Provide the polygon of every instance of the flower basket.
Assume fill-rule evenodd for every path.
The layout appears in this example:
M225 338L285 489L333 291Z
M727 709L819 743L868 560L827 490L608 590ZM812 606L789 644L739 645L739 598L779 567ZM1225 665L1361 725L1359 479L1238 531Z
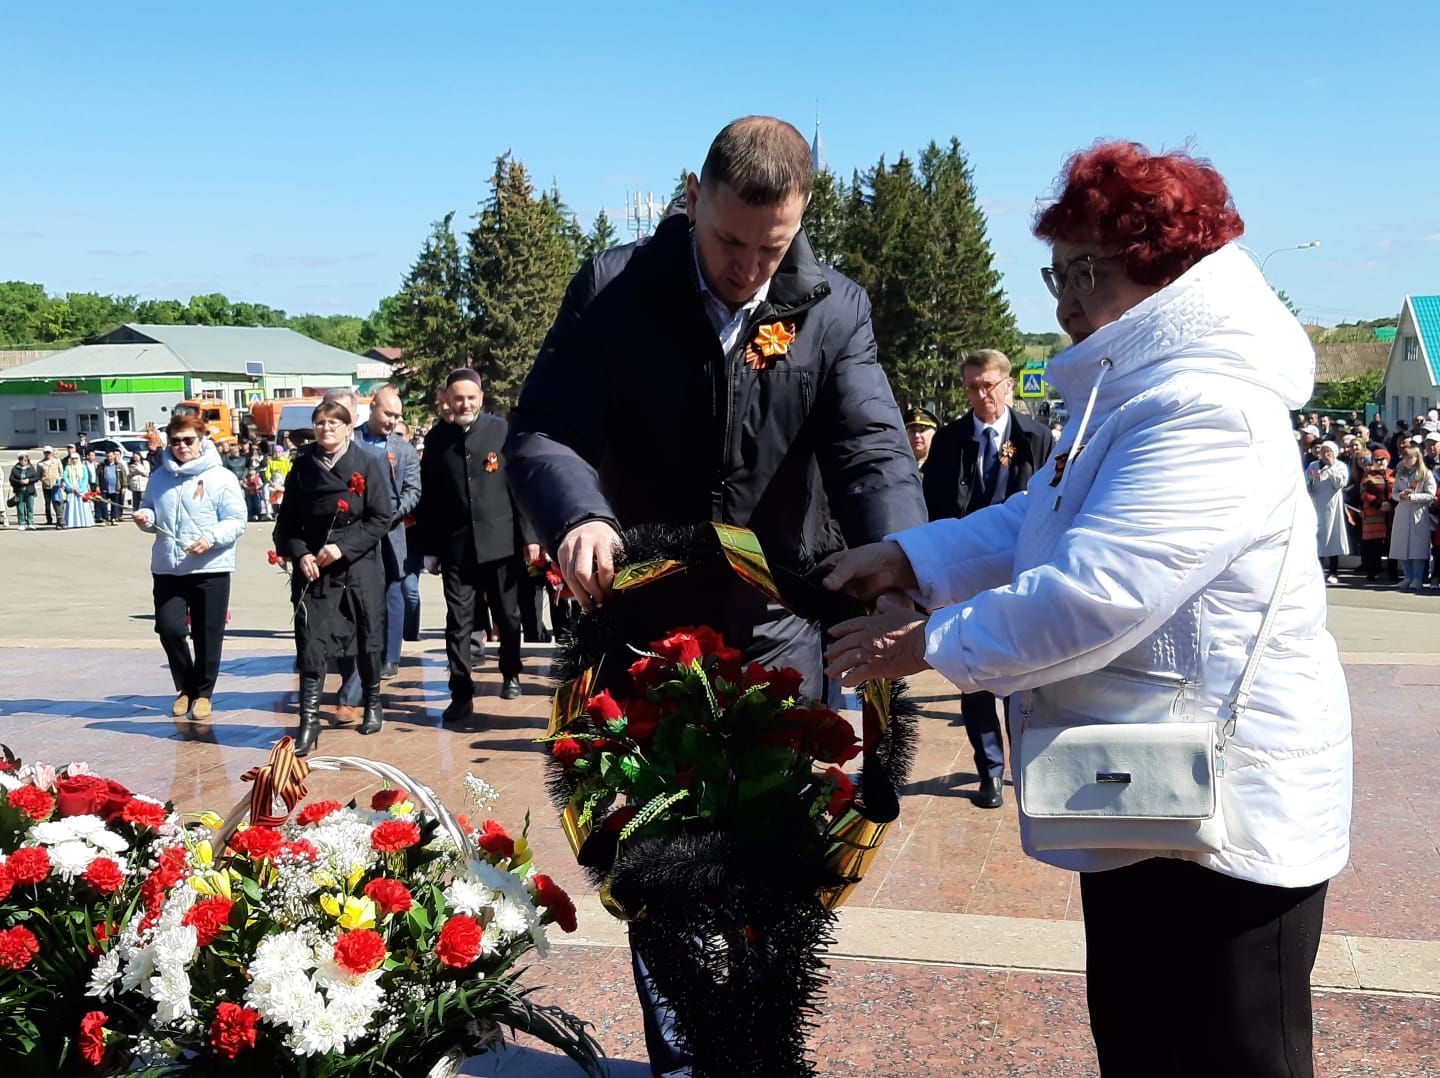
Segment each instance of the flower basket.
M525 1032L565 1052L587 1074L602 1074L598 1047L582 1023L557 1008L534 1004L519 983L518 959L531 949L544 954L547 923L574 930L574 906L546 876L536 874L525 832L512 839L493 819L477 829L447 808L431 789L388 763L355 757L295 758L290 738L283 738L264 765L245 774L254 789L218 826L216 843L194 843L145 914L125 927L114 957L97 970L93 993L142 1019L122 1047L133 1067L152 1074L262 1073L313 1078L354 1074L453 1075L465 1058L500 1048L506 1030ZM386 783L367 808L323 800L300 807L311 770L359 772ZM487 807L495 792L472 775L465 782L479 808Z
M898 813L899 795L913 756L915 718L899 684L873 683L864 687L861 738L841 716L800 693L802 676L794 670L741 667L740 655L709 625L675 629L674 612L694 609L723 616L729 603L778 603L829 623L857 612L836 609L837 599L806 582L806 573L773 574L752 533L719 524L692 529L646 529L628 533L611 603L579 619L561 646L562 685L555 697L548 736L550 789L578 862L590 871L611 914L630 920L630 937L657 989L675 1013L677 1038L692 1056L694 1075L810 1074L803 1043L825 971L820 951L828 944L836 910L859 882ZM857 783L840 769L857 754L865 761Z

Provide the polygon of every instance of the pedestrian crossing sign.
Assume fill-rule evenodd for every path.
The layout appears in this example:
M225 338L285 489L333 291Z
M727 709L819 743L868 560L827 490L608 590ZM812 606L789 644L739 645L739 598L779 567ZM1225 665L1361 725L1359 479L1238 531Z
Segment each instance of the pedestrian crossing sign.
M1043 368L1025 368L1021 372L1019 395L1022 399L1043 398L1045 394L1043 382Z
M261 389L247 389L243 391L244 393L245 408L251 407L264 401L264 391Z

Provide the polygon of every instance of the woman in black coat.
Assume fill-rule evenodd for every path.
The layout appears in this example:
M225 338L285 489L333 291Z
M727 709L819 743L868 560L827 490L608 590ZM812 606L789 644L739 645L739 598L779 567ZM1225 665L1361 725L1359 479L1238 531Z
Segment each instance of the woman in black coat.
M385 608L385 578L378 545L392 524L393 509L389 481L380 458L351 439L351 417L343 404L325 400L311 414L317 441L300 452L286 481L285 495L273 534L277 553L291 563L297 656L300 677L299 706L301 725L295 753L304 756L317 745L319 732L319 700L328 659L355 655L364 693L362 734L378 733L383 723L380 694Z

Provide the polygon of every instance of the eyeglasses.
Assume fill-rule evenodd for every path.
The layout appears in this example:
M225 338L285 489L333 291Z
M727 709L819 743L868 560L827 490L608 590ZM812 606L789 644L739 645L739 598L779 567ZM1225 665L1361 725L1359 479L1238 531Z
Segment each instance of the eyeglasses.
M1013 378L1007 377L986 383L980 383L973 386L964 386L967 395L974 397L985 396L992 396L1002 388L1013 382Z
M1100 256L1086 255L1075 259L1062 269L1057 269L1052 266L1043 266L1040 271L1047 288L1055 299L1059 300L1067 287L1073 287L1079 296L1088 296L1094 294L1096 283L1094 266L1098 263L1123 260L1123 255Z
M171 437L168 444L173 447L178 446L188 446L196 444L199 439L195 436L189 436L185 437Z

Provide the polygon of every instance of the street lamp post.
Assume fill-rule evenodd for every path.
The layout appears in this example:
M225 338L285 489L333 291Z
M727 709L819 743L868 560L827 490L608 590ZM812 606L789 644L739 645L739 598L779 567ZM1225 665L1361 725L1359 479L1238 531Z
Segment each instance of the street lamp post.
M1303 250L1317 248L1321 246L1320 241L1316 240L1295 245L1279 248L1268 253L1261 262L1260 266L1263 276L1265 272L1265 266L1269 259L1278 253L1294 250Z

